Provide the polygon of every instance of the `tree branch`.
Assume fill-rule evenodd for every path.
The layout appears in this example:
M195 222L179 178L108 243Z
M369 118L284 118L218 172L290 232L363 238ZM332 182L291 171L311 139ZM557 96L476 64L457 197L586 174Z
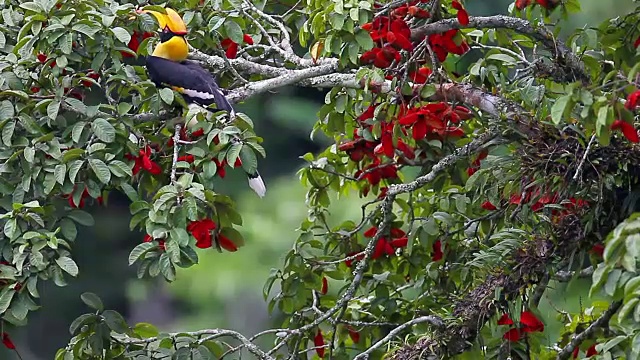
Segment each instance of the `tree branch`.
M411 39L418 42L426 36L431 34L442 33L453 29L470 28L475 28L479 29L488 28L500 28L509 29L528 36L538 41L551 51L557 64L561 67L568 71L566 75L570 75L575 79L580 80L586 83L590 83L590 77L585 70L584 65L572 51L562 42L554 38L553 33L548 30L544 25L534 26L527 20L509 16L499 15L494 16L482 17L470 17L468 25L464 26L459 23L457 19L453 18L440 20L434 23L427 24L412 30Z
M612 318L622 305L622 301L616 301L611 303L609 307L606 311L602 313L600 317L596 320L588 327L581 333L577 335L558 353L557 360L565 360L569 358L576 347L580 345L580 343L590 336L599 328L606 327L610 319Z

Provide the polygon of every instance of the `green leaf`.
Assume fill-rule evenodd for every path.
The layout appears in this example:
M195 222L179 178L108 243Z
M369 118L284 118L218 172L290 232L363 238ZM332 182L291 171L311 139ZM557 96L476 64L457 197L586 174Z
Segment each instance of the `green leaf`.
M134 263L142 256L147 252L152 249L156 246L151 242L144 242L139 244L133 249L129 255L128 261L130 266Z
M82 210L78 209L72 209L67 215L67 217L73 220L77 223L84 226L90 227L95 225L95 222L92 216L88 213Z
M101 314L109 328L115 332L123 334L124 333L128 333L130 329L125 320L123 316L119 313L113 310L106 310Z
M54 175L57 182L61 185L63 185L65 180L66 176L67 167L66 164L57 164L54 170Z
M119 160L113 160L108 164L109 168L114 175L118 177L122 177L127 176L131 177L132 175L132 170L130 166L123 162Z
M4 314L9 307L13 298L15 294L15 290L8 287L5 287L0 293L0 314Z
M367 51L373 48L374 44L374 43L369 32L362 30L358 30L355 35L356 40L357 42L363 50Z
M165 277L166 280L170 282L175 280L176 272L175 267L172 262L169 254L166 252L161 255L159 262L160 270L161 274Z
M159 90L159 94L162 101L169 105L173 104L174 98L174 91L168 88L163 88Z
M115 129L111 123L106 120L101 118L96 118L92 123L92 130L98 139L106 143L110 143L114 141L116 133Z
M26 147L24 150L24 157L27 162L32 163L33 163L35 155L35 149L32 147Z
M15 113L13 104L8 100L3 100L0 104L0 121L5 121L3 120L11 119L14 115Z
M114 34L116 38L124 44L128 44L131 39L131 36L127 30L121 27L116 27L111 29L111 32Z
M84 164L84 160L75 160L71 162L70 162L68 168L69 166L69 178L74 184L78 173Z
M102 302L100 298L95 294L90 292L86 292L82 294L81 295L81 299L85 304L94 309L101 312L105 309Z
M97 322L98 318L99 317L95 314L90 314L89 313L81 315L72 322L69 328L69 331L71 335L75 335L81 330L83 326L93 323Z
M257 160L256 156L254 152L250 147L246 146L242 146L241 150L239 155L242 162L242 166L245 171L250 174L255 174L257 171Z
M571 95L565 95L558 98L554 104L551 109L551 117L553 122L557 125L561 122L565 112L571 101Z
M26 2L19 5L21 8L32 11L37 13L41 13L43 12L43 8L39 6L36 2Z
M12 139L14 132L16 123L12 121L8 121L10 122L6 123L2 130L2 135L1 133L2 140L5 145L10 146L12 145Z
M233 143L226 153L226 159L229 166L234 166L234 164L239 155L243 145L239 143Z
M60 101L54 100L47 106L47 115L50 119L55 120L58 114L61 105Z
M158 336L159 332L157 328L151 324L147 323L139 323L135 325L133 329L134 333L135 333L143 338L146 338Z
M90 166L97 177L103 184L108 184L111 178L111 172L106 164L102 160L94 158L90 158L88 161Z
M236 43L241 44L243 43L243 33L242 29L239 24L234 21L229 17L225 19L224 28L228 38L229 38Z
M72 276L76 277L78 274L79 270L74 260L70 258L65 256L66 257L61 257L55 260L59 267L66 272Z

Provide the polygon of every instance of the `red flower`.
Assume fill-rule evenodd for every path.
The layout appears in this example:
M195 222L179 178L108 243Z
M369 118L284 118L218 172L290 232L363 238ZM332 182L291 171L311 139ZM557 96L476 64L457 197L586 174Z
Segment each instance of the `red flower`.
M592 253L600 257L603 257L603 254L605 247L603 244L599 243L594 245L593 245L590 251Z
M127 45L128 48L137 53L138 51L139 46L144 40L145 39L153 36L154 34L151 32L146 32L140 33L136 31L134 31L128 44ZM121 51L122 56L125 57L133 57L135 56L123 51Z
M512 342L517 342L520 338L521 333L520 333L519 329L515 328L513 328L503 334L503 339L505 339Z
M97 81L99 80L100 76L100 75L92 70L91 70L87 73L87 77L88 77ZM94 84L91 82L86 80L82 80L82 82L83 86L88 87L90 87Z
M636 47L640 46L640 36L635 40L634 44L634 48L638 48Z
M521 315L520 321L524 326L522 330L525 332L540 332L544 331L544 325L532 312L528 311L524 311Z
M323 277L322 280L322 284L320 292L323 296L324 295L327 293L328 289L328 283L326 277Z
M522 10L526 7L530 5L531 0L516 0L515 2L515 6L518 10Z
M372 260L381 257L386 254L389 255L393 255L395 252L393 248L389 242L384 238L380 238L377 243L372 254L371 258Z
M47 61L48 57L43 53L39 53L37 56L37 60L41 63L45 63Z
M427 81L428 77L432 74L432 70L428 67L420 67L417 71L411 72L409 74L409 78L412 82L416 83L423 84Z
M321 358L323 358L325 353L325 349L324 347L325 345L322 333L320 329L319 328L313 340L317 355Z
M353 343L359 343L360 337L360 333L353 328L352 326L348 325L347 328L347 330L351 339L352 339Z
M597 355L598 353L596 349L596 345L598 344L593 344L588 348L586 353L586 357L591 357Z
M216 158L212 158L212 162L213 160L216 164L216 176L217 174L220 178L224 178L226 175L226 171L225 167L227 164L226 159L220 161Z
M489 201L486 201L482 203L481 208L487 210L491 211L496 210L498 208Z
M397 238L392 240L391 242L391 246L396 248L400 248L405 247L408 245L408 238L406 237L400 237L402 238Z
M178 157L177 161L184 161L189 163L193 163L195 159L194 155L189 155L191 154L187 155L186 155Z
M438 240L433 244L432 249L433 247L432 260L433 262L438 261L442 259L443 258L442 245L440 240Z
M166 249L165 245L165 241L159 239L158 242L158 247L161 249L159 250L165 251ZM143 242L151 242L154 240L152 236L148 234L146 234L143 239Z
M2 342L6 348L10 349L15 350L16 348L10 337L8 333L4 332L2 334Z
M576 346L573 351L572 354L572 356L574 359L578 357L579 353L579 348L580 347Z
M431 14L427 11L423 9L416 6L409 6L408 9L408 14L416 18L429 18Z
M625 105L625 108L633 112L640 103L640 90L635 90L637 91L632 92L627 98ZM640 36L639 39L640 41Z
M637 131L633 125L623 120L615 120L611 127L612 130L616 130L620 129L625 137L631 142L636 143L640 141Z
M221 46L225 51L227 58L232 59L237 57L238 47L239 49L239 44L228 38L221 40ZM243 34L243 42L253 46L253 39L247 34Z
M204 130L201 128L191 133L191 137L194 138L198 138L204 135Z
M497 322L498 325L512 325L514 324L513 320L508 316L510 315L506 314L507 313L503 314Z
M236 244L230 239L223 235L222 233L218 233L218 234L216 238L218 244L224 249L230 252L234 252L238 250L238 248Z
M201 219L203 220L193 221L188 224L187 229L196 240L196 247L203 249L211 247L213 243L212 239L211 232L216 229L216 224L210 219Z
M141 149L137 158L130 154L124 155L130 160L136 160L132 169L133 176L135 175L142 169L147 171L153 175L158 175L162 173L162 168L155 162L151 160L151 149L148 145L143 149Z
M465 26L469 24L469 18L468 14L461 4L458 1L454 0L452 3L452 7L457 10L458 10L457 14L457 18L461 25Z
M366 237L370 238L374 236L377 231L377 227L372 227L365 231L363 235Z

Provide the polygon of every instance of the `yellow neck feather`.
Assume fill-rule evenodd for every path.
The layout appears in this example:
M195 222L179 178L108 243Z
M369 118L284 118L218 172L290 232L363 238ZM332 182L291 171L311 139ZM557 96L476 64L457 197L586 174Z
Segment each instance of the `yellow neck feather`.
M188 45L186 39L181 36L173 36L172 38L165 42L157 45L152 54L154 56L163 58L174 61L182 61L187 59L188 53Z

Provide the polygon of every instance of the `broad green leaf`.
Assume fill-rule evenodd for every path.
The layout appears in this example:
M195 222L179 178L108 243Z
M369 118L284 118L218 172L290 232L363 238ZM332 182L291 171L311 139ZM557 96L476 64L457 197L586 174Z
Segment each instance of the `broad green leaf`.
M551 109L551 116L552 120L555 124L559 124L562 120L564 114L571 101L571 95L565 95L558 98L554 104Z
M94 158L87 159L89 164L99 181L104 184L108 184L111 178L111 172L106 164L102 160Z
M90 292L86 292L82 294L81 295L81 300L87 305L92 308L101 312L105 309L101 300L96 294Z
M159 90L159 94L162 101L169 105L173 104L174 98L174 91L168 88L163 88Z
M98 139L106 143L110 143L114 141L116 133L115 129L112 124L111 124L106 120L102 118L98 118L92 121L92 130Z
M81 225L90 227L95 225L95 221L92 216L88 213L82 210L78 209L74 209L67 213L67 217L68 217L76 222Z
M60 101L54 100L47 106L47 115L50 119L55 120L58 114L61 105Z
M232 17L227 17L224 24L224 28L228 38L229 38L236 43L241 44L243 43L243 36L244 34L239 24L234 21Z
M125 29L121 27L116 27L111 29L111 31L118 40L125 44L125 45L129 43L131 39L131 34Z
M128 260L130 266L134 263L142 256L148 251L156 247L157 246L150 242L144 242L139 244L130 252Z
M79 270L74 260L68 257L61 257L55 260L59 267L66 272L72 276L76 277L78 274Z

